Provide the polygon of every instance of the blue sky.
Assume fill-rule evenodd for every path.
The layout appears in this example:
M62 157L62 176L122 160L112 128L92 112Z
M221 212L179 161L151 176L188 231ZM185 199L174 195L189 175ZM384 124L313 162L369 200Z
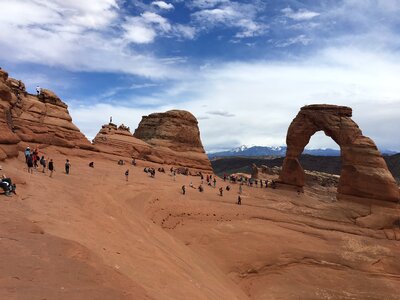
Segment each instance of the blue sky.
M8 71L10 75L25 82L31 92L37 84L53 90L67 103L74 122L89 138L93 138L111 114L115 122L128 124L132 129L137 127L142 115L170 109L187 109L198 118L204 147L210 151L235 147L241 145L284 145L287 128L301 106L316 103L326 103L352 106L354 119L366 135L374 139L379 147L400 151L399 129L400 95L400 0L347 0L337 1L255 0L251 1L215 0L164 1L72 0L0 0L0 66ZM322 134L315 134L308 147L337 147L330 139Z

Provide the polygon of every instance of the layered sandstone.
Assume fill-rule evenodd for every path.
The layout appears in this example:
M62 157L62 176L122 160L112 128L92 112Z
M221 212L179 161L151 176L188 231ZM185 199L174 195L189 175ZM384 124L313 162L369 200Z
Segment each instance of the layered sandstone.
M142 159L146 159L146 157L152 153L152 146L143 141L139 139L134 137L131 133L129 127L124 126L123 124L118 127L114 123L110 123L103 126L93 141L93 144L102 152L119 155L121 156L138 158Z
M148 157L151 160L168 164L180 165L192 168L212 171L211 165L205 152L200 137L200 133L197 120L192 114L186 111L178 110L173 110L163 113L154 113L143 117L133 136L144 141L152 146L154 150L153 154Z
M9 78L7 72L0 70L0 128L1 132L0 139L0 159L18 155L18 144L22 142L25 143L33 143L43 145L51 145L71 148L94 149L92 145L73 123L68 111L68 107L59 97L49 90L43 89L39 96L28 94L25 90L25 85L20 81L15 79Z
M304 186L305 178L304 170L300 164L298 158L314 133L322 130L326 135L330 137L341 147L342 167L338 189L338 198L346 195L367 198L396 202L400 199L398 187L385 162L381 154L372 140L364 135L356 123L351 119L352 113L352 109L348 107L331 105L309 105L302 108L289 127L287 135L287 151L280 176L280 180L284 183L299 186Z

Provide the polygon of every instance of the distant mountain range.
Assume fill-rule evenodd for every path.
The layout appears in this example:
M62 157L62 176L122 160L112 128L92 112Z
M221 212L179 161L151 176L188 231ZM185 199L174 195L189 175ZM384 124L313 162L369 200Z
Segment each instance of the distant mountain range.
M267 156L280 157L285 156L286 152L286 147L284 146L273 147L261 146L255 146L249 147L244 145L227 151L208 153L209 160L210 159L221 157L258 157ZM336 149L327 148L325 149L305 149L303 154L306 154L316 156L340 156L340 150ZM398 153L390 150L381 150L383 155L392 155Z

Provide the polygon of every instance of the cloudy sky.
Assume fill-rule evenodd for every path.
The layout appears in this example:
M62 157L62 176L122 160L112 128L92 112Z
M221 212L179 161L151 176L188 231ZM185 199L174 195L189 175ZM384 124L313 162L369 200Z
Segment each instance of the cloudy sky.
M301 106L316 103L347 105L353 107L353 117L365 134L374 139L380 148L400 151L399 127L400 121L400 0L187 0L151 1L125 0L0 0L0 66L8 71L12 77L22 79L32 93L36 85L54 90L68 105L75 124L90 138L94 137L102 124L107 123L110 115L116 123L124 123L133 129L137 127L142 115L173 109L187 109L198 118L203 142L208 152L244 145L284 146L287 128ZM324 134L316 134L311 140L308 148L327 147L338 147Z

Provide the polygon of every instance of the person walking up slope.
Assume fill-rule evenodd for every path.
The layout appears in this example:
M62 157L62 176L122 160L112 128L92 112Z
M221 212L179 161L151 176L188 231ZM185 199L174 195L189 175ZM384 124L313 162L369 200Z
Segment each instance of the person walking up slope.
M65 167L65 171L68 176L69 174L71 165L69 161L69 159L66 159Z
M50 172L49 178L50 177L54 176L53 175L54 170L55 172L53 160L51 158L48 164L48 168Z

